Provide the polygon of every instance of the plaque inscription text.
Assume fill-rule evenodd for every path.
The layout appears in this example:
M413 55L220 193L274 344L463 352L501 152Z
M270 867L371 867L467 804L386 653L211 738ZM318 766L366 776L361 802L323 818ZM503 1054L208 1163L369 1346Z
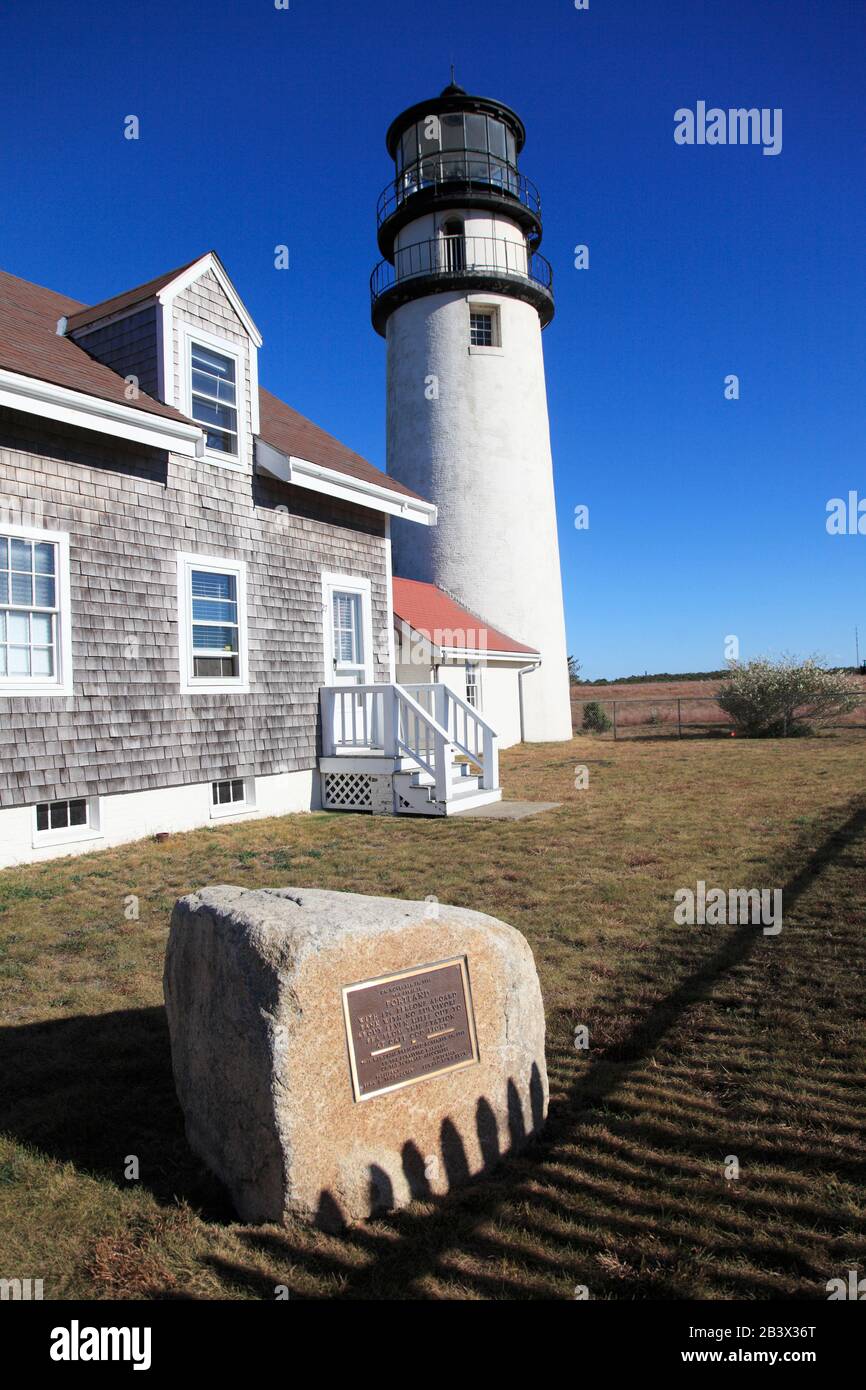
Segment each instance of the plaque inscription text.
M465 957L459 957L347 986L342 991L354 1096L356 1101L399 1088L426 1077L468 1066L479 1060Z

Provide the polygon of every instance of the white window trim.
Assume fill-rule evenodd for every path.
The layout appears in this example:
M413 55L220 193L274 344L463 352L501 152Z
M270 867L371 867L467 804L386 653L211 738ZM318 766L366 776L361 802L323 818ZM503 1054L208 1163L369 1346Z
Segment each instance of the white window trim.
M502 330L500 306L494 303L478 301L473 298L467 298L469 314L468 326L470 337L468 348L470 354L489 355L503 355L502 340ZM492 322L491 328L493 341L488 345L476 345L471 342L471 317L474 314L490 315Z
M178 639L180 670L180 691L184 694L221 694L232 695L249 693L247 598L246 589L246 562L230 558L183 553L177 553L178 604ZM240 674L236 677L214 678L198 678L193 675L192 620L190 573L192 569L200 569L216 573L231 573L237 576L239 655Z
M87 821L86 825L41 831L37 829L37 803L32 806L32 848L37 849L66 844L73 844L103 839L104 835L101 824L101 812L100 799L96 797L65 796L46 799L49 805L57 801L85 800L87 809Z
M55 674L51 679L22 680L0 677L0 698L70 696L73 692L72 646L71 637L71 603L69 541L69 534L4 523L0 524L0 534L20 539L53 543L57 548L57 572L56 576L58 605L57 622L57 658Z
M207 461L235 471L244 470L248 456L248 439L246 427L246 386L244 364L247 355L242 345L194 326L186 322L182 322L177 326L180 337L180 370L181 376L178 407L190 420L194 420L192 413L191 353L192 345L197 342L235 360L235 374L238 454L234 456L204 446L202 456ZM206 426L201 422L195 422L201 427L206 438Z
M481 662L468 660L464 664L464 698L466 702L478 716L483 716L483 700L482 667ZM469 700L468 693L469 677L470 667L475 674L476 703L474 707Z
M210 813L211 819L221 819L254 814L256 810L255 777L240 778L234 777L218 777L213 779L209 785L210 801ZM216 782L242 780L244 784L244 800L215 805L213 801L213 787Z
M333 664L333 615L331 593L333 588L361 595L365 679L363 684L372 684L374 675L373 656L372 611L372 589L370 578L329 572L322 572L322 597L324 664L324 682L326 686L334 686L336 682Z
M256 348L262 346L262 337L216 254L212 252L208 252L162 288L156 295L157 301L169 308L179 294L208 272L212 273L218 282Z
M493 314L493 343L489 346L468 344L468 354L473 355L491 355L504 356L501 305L482 296L468 295L466 301L470 317L473 313ZM471 337L471 316L467 326Z

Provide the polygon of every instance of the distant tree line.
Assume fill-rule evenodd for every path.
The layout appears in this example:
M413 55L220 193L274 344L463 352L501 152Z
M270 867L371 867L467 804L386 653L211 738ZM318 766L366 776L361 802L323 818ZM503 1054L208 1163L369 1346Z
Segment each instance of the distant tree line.
M659 682L699 681L713 679L721 679L729 674L729 668L721 670L701 672L667 673L661 673L637 675L615 678L600 678L592 680L583 680L579 677L572 679L574 684L583 684L597 686Z
M716 680L726 678L732 673L730 667L719 670L701 672L663 673L636 675L614 678L583 679L579 674L581 667L577 662L577 675L572 670L573 658L569 657L569 672L572 684L594 686L620 685L659 682L674 682ZM845 666L834 668L827 668L837 674L862 675L866 674L866 662L859 666Z

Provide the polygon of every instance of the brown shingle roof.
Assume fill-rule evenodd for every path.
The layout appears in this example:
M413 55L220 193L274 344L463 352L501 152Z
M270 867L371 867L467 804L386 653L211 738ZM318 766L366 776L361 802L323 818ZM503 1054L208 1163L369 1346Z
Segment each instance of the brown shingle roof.
M89 356L73 339L56 334L57 320L66 316L69 326L100 317L148 298L189 266L183 266L90 309L70 298L0 271L0 368L177 420L188 419L177 410L142 393L133 401L126 399L124 378ZM280 451L414 499L423 500L263 388L260 392L261 438Z
M93 359L71 339L56 334L57 320L83 307L80 302L0 271L0 368L25 375L113 402L176 420L186 420L185 416L173 408L140 392L135 400L126 399L124 379L108 367Z
M287 456L293 456L384 488L415 500L425 500L398 481L383 472L263 388L259 391L260 407L260 438Z
M68 330L73 332L97 320L151 298L174 279L204 257L200 256L182 266L161 275L139 286L121 293L90 307L81 306L73 313L68 316Z

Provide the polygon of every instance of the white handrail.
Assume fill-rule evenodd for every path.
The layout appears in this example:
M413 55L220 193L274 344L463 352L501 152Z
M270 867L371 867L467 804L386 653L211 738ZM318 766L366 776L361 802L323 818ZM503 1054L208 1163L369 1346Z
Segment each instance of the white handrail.
M395 684L382 683L362 686L321 687L320 694L323 757L335 756L338 750L363 750L393 757L408 756L434 779L436 799L447 803L454 794L451 772L455 748L447 730L407 689Z
M446 730L454 746L481 769L481 786L485 789L498 788L498 742L496 732L483 717L449 687L442 683L422 683L402 687L421 703L426 701L435 713L435 717ZM459 737L461 721L463 738Z

